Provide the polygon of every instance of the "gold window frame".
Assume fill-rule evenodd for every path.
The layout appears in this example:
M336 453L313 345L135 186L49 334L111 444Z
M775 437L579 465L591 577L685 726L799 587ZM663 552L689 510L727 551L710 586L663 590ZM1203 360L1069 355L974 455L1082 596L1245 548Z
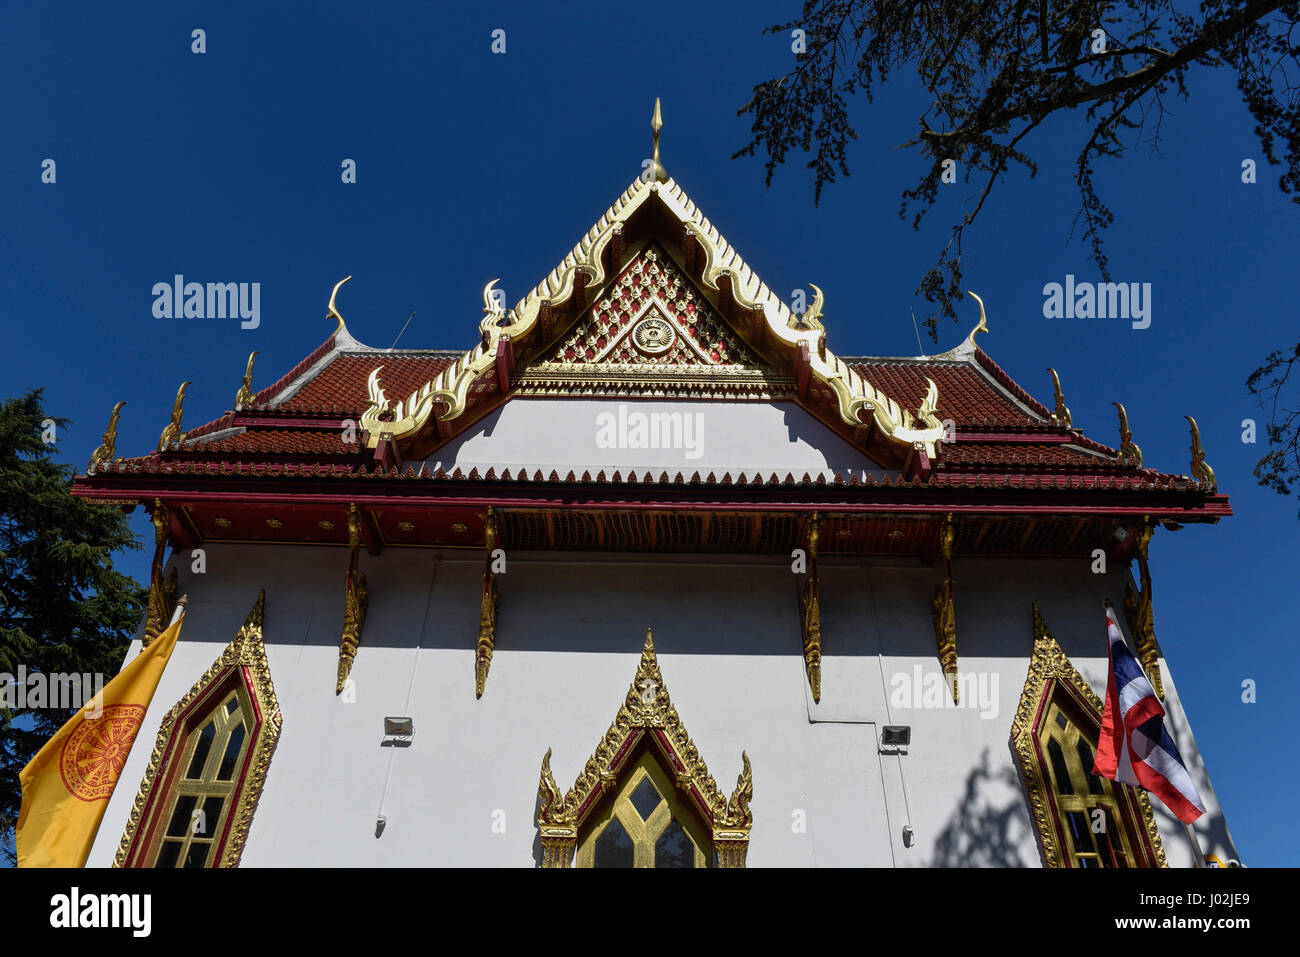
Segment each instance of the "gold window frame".
M177 779L192 757L195 737L213 711L223 707L233 691L239 695L241 708L250 706L253 726L246 734L229 799L224 805L222 832L214 837L206 867L234 867L238 866L271 759L281 731L282 718L262 640L265 597L263 589L239 632L201 679L164 715L149 762L114 861L114 867L150 867L157 858L166 827L175 806Z
M747 754L742 751L742 769L730 799L724 797L681 722L670 699L658 665L651 633L647 631L639 666L624 701L608 731L568 792L562 796L550 767L551 749L543 758L539 787L538 827L542 849L543 868L570 868L580 836L586 838L609 805L608 796L616 802L622 790L619 780L645 766L639 759L645 751L680 793L673 797L688 806L707 835L717 867L744 868L753 818L749 805L753 793L752 772ZM689 832L689 820L680 822Z
M1011 730L1012 743L1017 756L1045 867L1076 867L1065 823L1065 811L1052 783L1052 770L1042 742L1044 726L1056 705L1073 721L1095 751L1099 732L1104 703L1083 679L1049 631L1035 603L1033 610L1035 639L1025 684ZM1102 779L1121 827L1121 836L1132 867L1167 867L1167 861L1148 794L1144 790Z

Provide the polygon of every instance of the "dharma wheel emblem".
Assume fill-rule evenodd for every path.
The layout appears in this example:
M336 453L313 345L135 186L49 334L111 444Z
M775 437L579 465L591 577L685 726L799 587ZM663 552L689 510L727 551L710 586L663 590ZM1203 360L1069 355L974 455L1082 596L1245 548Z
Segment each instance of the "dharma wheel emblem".
M644 319L633 328L632 335L633 341L638 349L646 355L661 355L671 348L675 339L675 334L670 324L661 317L653 316Z

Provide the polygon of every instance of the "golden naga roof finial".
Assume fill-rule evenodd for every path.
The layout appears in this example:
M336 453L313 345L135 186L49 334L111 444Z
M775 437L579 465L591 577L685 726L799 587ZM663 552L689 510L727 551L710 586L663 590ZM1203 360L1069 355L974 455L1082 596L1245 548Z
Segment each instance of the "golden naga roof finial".
M653 136L653 145L652 158L644 175L646 180L663 183L668 181L668 175L660 161L660 135L663 125L661 115L660 99L656 96L654 112L651 125Z
M260 353L254 350L249 356L243 378L242 384L235 397L235 406L236 410L250 407L253 403L253 396L251 385L255 357Z
M183 441L184 435L180 429L184 396L187 388L191 383L186 380L179 388L175 400L169 423L161 433L157 451L161 453L173 442Z
M499 328L502 321L506 316L506 311L497 303L496 294L500 291L493 288L499 281L499 277L488 282L483 289L484 317L480 322L480 330L486 343L491 329Z
M1119 402L1111 403L1117 408L1119 417L1121 445L1118 455L1118 461L1134 465L1139 468L1143 467L1142 453L1139 446L1132 441L1132 434L1129 428L1125 407Z
M968 289L967 294L975 298L980 307L980 319L977 325L971 330L966 339L966 343L975 348L975 335L980 332L988 333L989 330L987 325L985 307L981 297Z
M119 401L113 408L107 427L102 437L102 444L92 453L87 470L88 474L93 473L99 465L112 461L115 454L115 442L120 411L127 402Z
M1052 415L1052 419L1056 424L1068 428L1072 428L1072 419L1070 411L1065 404L1058 374L1054 369L1049 367L1047 370L1050 374L1053 382L1055 402L1055 410Z
M349 275L337 283L333 288L328 305L327 318L335 318L338 324L334 333L336 334L341 331L347 331L343 317L338 312L336 308L336 297L340 287L353 277Z
M1190 425L1191 443L1191 475L1201 483L1210 493L1217 493L1217 481L1214 471L1205 461L1205 455L1196 421L1190 416L1184 416Z

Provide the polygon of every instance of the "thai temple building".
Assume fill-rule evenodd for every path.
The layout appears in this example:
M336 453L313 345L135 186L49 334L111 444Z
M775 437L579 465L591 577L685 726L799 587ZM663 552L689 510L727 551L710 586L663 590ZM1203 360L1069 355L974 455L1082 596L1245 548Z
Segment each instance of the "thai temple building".
M790 304L765 284L659 161L657 104L654 159L543 281L510 308L489 282L482 317L465 317L470 350L372 349L350 335L335 285L319 345L304 341L302 362L255 392L253 356L229 411L183 409L184 386L156 449L118 458L114 420L74 494L112 506L148 509L156 531L149 609L127 662L168 625L179 594L189 595L181 634L104 816L88 866L1186 867L1238 859L1158 636L1147 551L1153 533L1230 516L1193 425L1190 477L1147 466L1119 406L1120 447L1088 438L1072 421L1053 371L1054 402L1045 406L982 349L985 315L957 347L934 357L849 357L835 353L832 296ZM1190 833L1153 795L1091 774L1107 680L1106 603L1169 713L1166 721L1207 809Z

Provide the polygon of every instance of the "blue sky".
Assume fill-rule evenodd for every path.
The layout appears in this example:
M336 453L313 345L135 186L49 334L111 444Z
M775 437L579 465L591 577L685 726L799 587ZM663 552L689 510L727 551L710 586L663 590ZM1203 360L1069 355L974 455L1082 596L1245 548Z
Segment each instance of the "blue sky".
M797 1L712 6L663 0L654 4L318 4L291 13L254 4L25 5L0 14L0 93L6 129L0 156L0 307L8 356L0 367L0 395L45 386L49 411L74 421L60 441L61 456L83 468L115 401L125 399L118 454L139 454L155 446L180 381L190 379L184 425L191 428L230 409L249 351L260 350L254 388L272 383L331 333L324 307L333 282L353 274L338 303L354 336L386 348L414 309L403 347L468 348L476 340L483 283L498 275L511 303L543 277L640 171L654 96L663 97L663 164L774 290L821 285L830 347L841 355L916 355L911 309L928 310L913 291L977 183L947 186L921 232L897 216L901 192L916 182L924 160L904 143L928 102L905 80L857 106L850 178L828 187L818 208L798 153L767 189L761 160L729 158L747 139L748 119L736 115L756 82L791 68L790 41L761 31L798 13ZM1290 799L1300 785L1300 766L1290 736L1300 712L1287 676L1296 672L1293 552L1300 533L1296 501L1257 487L1251 471L1264 446L1242 444L1242 419L1267 420L1243 385L1265 354L1295 343L1296 209L1277 189L1229 75L1198 72L1190 78L1191 101L1170 100L1160 145L1099 166L1099 184L1117 219L1106 240L1115 280L1152 283L1153 324L1141 331L1120 320L1044 319L1043 284L1099 278L1071 225L1079 203L1069 175L1087 129L1079 112L1048 123L1022 144L1041 164L1037 178L1013 171L967 236L967 285L985 298L991 331L980 343L1019 382L1050 405L1049 364L1059 371L1076 426L1109 445L1118 442L1113 400L1123 401L1149 467L1188 471L1187 413L1197 417L1209 459L1237 514L1217 525L1156 534L1151 547L1157 629L1241 854L1249 866L1300 862ZM237 321L155 319L151 287L180 273L193 280L261 282L261 326L243 331ZM959 325L945 325L934 353L954 346L978 318L972 302ZM124 555L120 566L143 580L148 556ZM1242 159L1259 161L1259 183L1241 183ZM192 29L206 30L207 53L191 54ZM343 159L357 161L357 183L340 183ZM1257 681L1257 704L1241 703L1242 680ZM43 159L56 160L57 183L41 183ZM490 52L496 28L506 30L506 54Z

